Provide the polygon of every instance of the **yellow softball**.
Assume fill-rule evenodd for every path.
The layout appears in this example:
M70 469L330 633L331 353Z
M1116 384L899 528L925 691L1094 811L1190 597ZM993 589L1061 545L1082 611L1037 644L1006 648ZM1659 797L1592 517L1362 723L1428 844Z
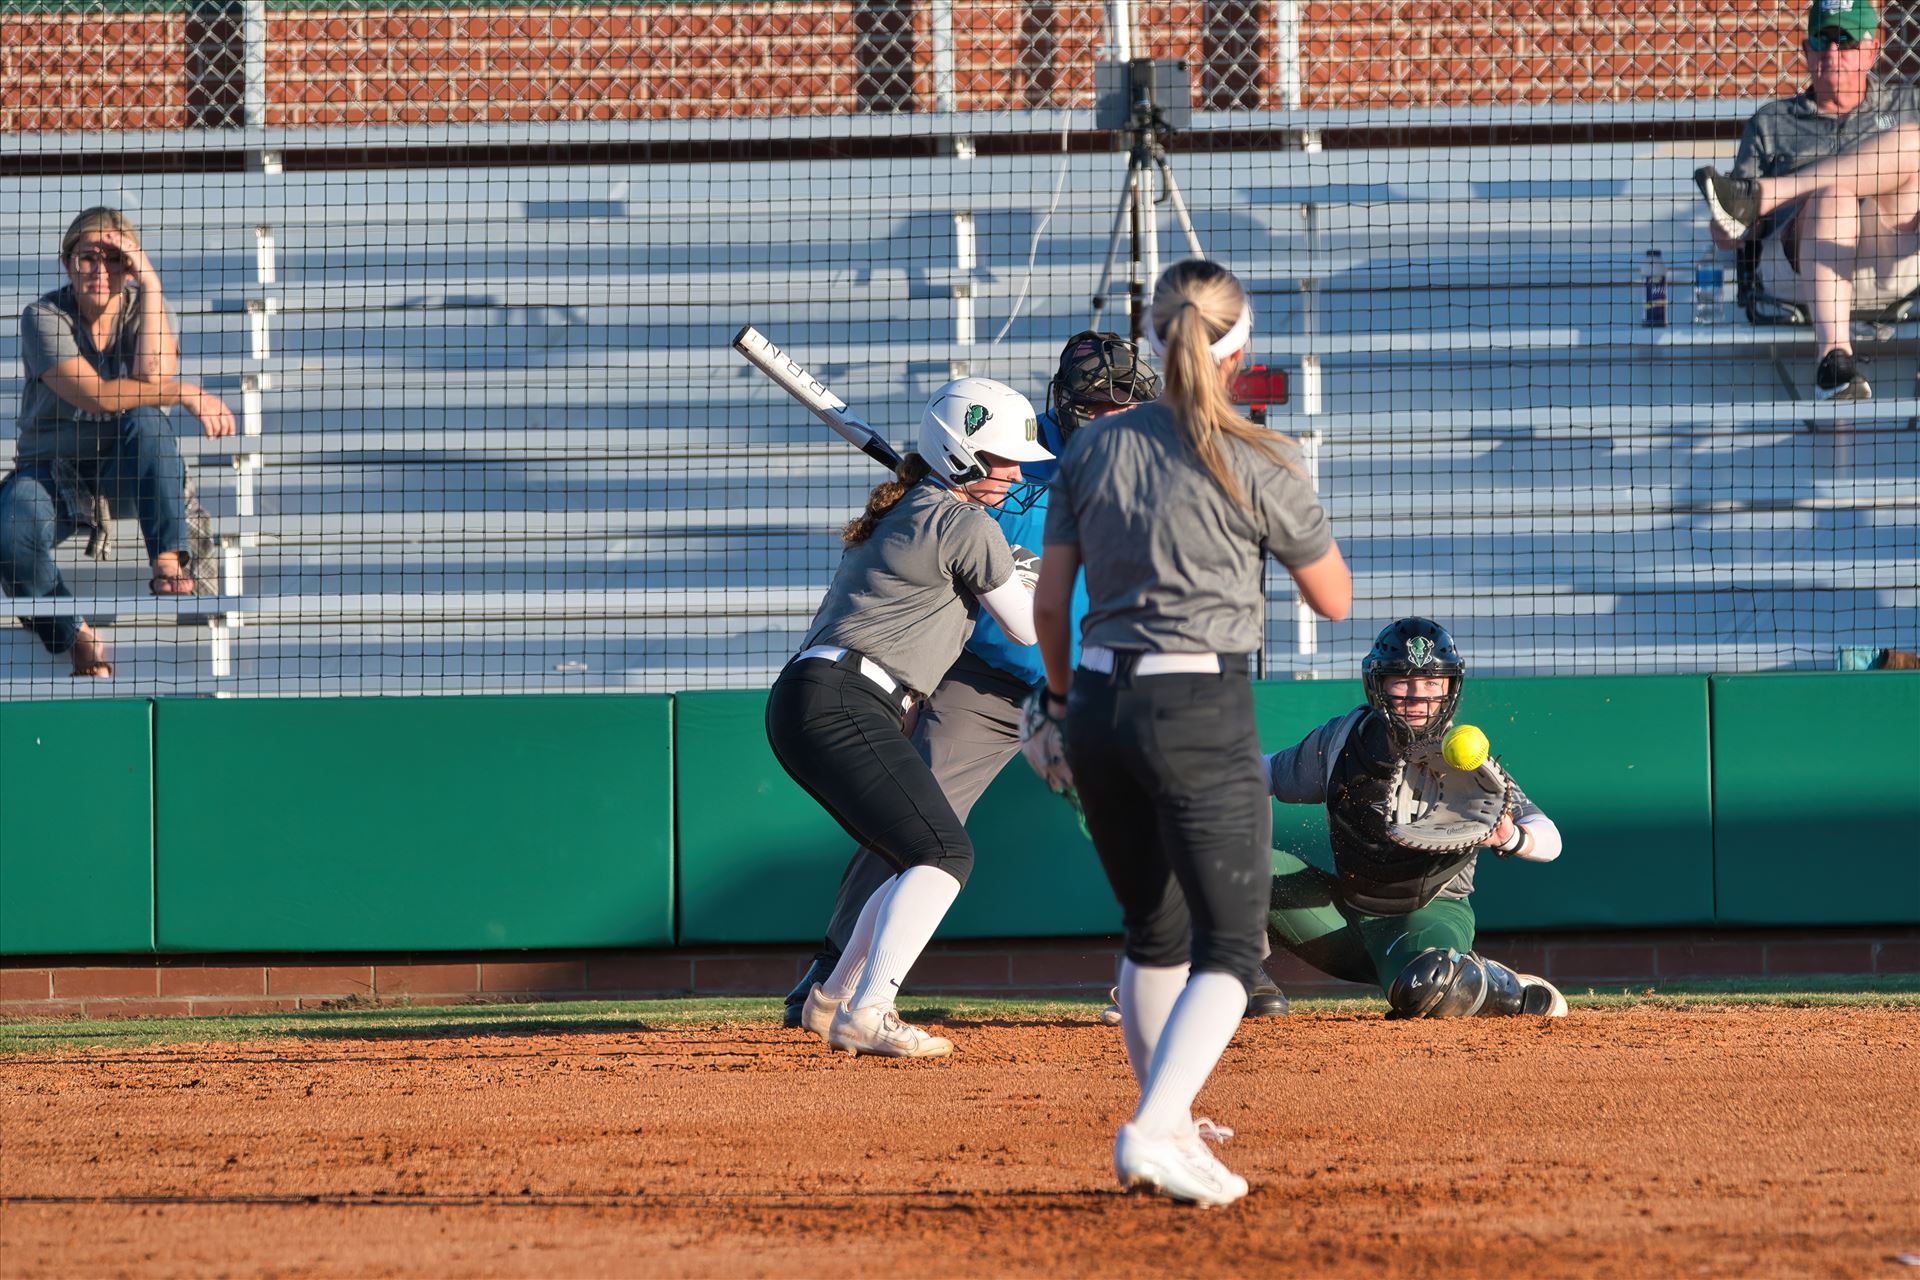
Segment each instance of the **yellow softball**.
M1449 766L1464 772L1476 770L1484 763L1489 753L1490 745L1484 733L1473 725L1457 725L1446 733L1442 743L1443 758Z

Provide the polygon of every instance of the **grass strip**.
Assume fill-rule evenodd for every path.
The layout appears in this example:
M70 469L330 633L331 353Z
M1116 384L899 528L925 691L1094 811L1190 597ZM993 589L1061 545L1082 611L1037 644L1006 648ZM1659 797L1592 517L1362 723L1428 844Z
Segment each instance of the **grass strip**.
M120 1049L163 1044L271 1042L277 1040L415 1040L578 1033L608 1034L694 1027L764 1026L778 1022L782 1007L777 997L712 998L434 1006L377 1006L348 1000L329 1007L278 1014L183 1018L0 1020L0 1055L36 1054L77 1049ZM1920 974L1678 983L1610 988L1570 988L1565 992L1575 1009L1601 1011L1648 1009L1895 1007L1920 1010ZM1105 1000L908 997L901 1004L907 1019L953 1024L988 1021L1081 1023L1094 1019ZM1384 1013L1384 1000L1374 997L1309 997L1292 1002L1299 1013L1366 1014Z

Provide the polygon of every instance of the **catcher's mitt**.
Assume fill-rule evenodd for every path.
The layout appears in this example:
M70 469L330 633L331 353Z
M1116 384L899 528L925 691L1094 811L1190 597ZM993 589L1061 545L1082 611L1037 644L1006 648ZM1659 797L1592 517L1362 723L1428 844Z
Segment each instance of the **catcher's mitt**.
M1457 853L1479 845L1512 810L1514 785L1491 757L1477 769L1463 772L1445 763L1439 741L1422 741L1412 745L1397 762L1385 803L1386 834L1392 841L1407 848L1436 853Z

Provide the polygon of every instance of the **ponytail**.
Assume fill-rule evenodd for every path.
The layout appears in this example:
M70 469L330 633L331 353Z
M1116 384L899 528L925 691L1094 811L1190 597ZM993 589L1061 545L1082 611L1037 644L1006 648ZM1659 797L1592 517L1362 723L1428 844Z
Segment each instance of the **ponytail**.
M1298 467L1281 452L1281 445L1293 443L1288 436L1261 428L1242 416L1233 405L1219 362L1211 347L1236 329L1249 309L1244 288L1232 273L1213 263L1196 259L1179 262L1162 274L1155 290L1150 321L1156 348L1163 350L1165 378L1160 399L1170 409L1182 442L1232 501L1244 505L1246 500L1230 468L1222 436L1250 443L1270 460L1298 473Z
M876 486L871 492L864 512L846 525L841 534L843 543L850 546L864 542L870 537L879 520L901 500L910 488L931 473L931 467L918 452L909 452L896 471L894 479Z

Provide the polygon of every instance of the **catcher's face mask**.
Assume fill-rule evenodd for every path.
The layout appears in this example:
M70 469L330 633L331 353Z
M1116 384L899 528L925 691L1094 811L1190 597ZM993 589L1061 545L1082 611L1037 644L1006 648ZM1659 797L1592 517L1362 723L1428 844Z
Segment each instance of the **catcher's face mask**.
M1456 681L1449 677L1389 677L1382 680L1382 696L1389 713L1406 724L1416 733L1422 734L1430 728L1445 725L1439 717L1444 709L1457 704Z
M1142 360L1133 344L1116 334L1087 331L1073 337L1063 351L1059 368L1048 389L1047 402L1060 428L1063 441L1093 418L1157 398L1161 390L1158 375Z

